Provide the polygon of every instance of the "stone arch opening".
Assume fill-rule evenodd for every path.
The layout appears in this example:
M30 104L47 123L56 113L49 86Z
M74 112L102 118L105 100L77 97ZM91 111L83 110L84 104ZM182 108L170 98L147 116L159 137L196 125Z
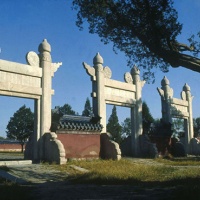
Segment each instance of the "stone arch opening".
M0 125L0 136L7 139L5 139L1 140L0 145L1 156L1 160L14 160L12 159L19 160L17 159L21 160L22 159L22 155L24 155L24 151L21 155L22 147L21 142L15 139L8 139L7 136L6 131L7 129L6 128L9 122L11 117L13 117L14 113L25 104L26 108L30 108L33 113L34 111L34 100L30 99L8 96L6 96L0 95L0 111L1 109L0 116L0 120L1 118ZM23 142L23 150L25 150L25 146L27 141L26 140L24 144ZM12 154L14 151L16 154L16 159ZM6 152L11 152L11 154L5 153ZM31 130L34 131L34 129Z

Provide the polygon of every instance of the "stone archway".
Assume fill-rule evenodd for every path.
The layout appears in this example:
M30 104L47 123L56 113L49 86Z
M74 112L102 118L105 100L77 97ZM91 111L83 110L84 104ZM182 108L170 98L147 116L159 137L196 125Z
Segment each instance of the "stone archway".
M131 137L131 143L132 153L135 157L140 155L140 146L139 137L142 133L142 88L145 82L140 80L140 72L136 66L131 69L131 73L127 72L124 76L125 82L116 81L111 79L112 73L111 69L108 67L103 67L103 59L98 52L93 61L94 66L92 67L85 63L82 64L86 70L87 74L91 77L92 85L92 93L91 95L93 99L93 111L95 116L101 116L101 123L103 126L102 132L106 132L106 104L108 104L128 107L131 108L131 125L132 123L131 132L132 130Z
M193 96L191 95L190 88L187 84L184 85L181 94L181 99L174 98L173 95L173 90L169 85L170 83L166 76L162 79L161 83L162 87L157 89L161 97L162 111L162 118L163 122L168 123L172 123L172 118L177 118L184 119L185 138L185 142L186 152L189 153L190 149L189 147L190 141L193 137L193 123L192 106L192 102Z
M21 97L30 99L34 99L34 118L35 120L34 135L32 138L32 146L30 155L28 155L28 158L34 160L41 160L45 157L42 145L44 144L40 141L40 143L38 142L46 132L47 134L50 130L51 122L51 97L54 93L51 87L52 83L52 78L59 67L63 63L52 63L51 56L51 47L45 38L44 41L38 46L39 54L32 51L28 52L26 56L28 65L4 60L0 60L0 95L17 97Z

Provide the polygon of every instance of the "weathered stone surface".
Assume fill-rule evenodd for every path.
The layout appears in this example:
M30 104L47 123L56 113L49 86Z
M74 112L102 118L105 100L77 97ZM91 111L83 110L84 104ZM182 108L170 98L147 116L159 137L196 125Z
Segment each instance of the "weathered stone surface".
M51 132L49 133L45 133L43 137L44 145L44 160L51 163L56 162L54 163L61 164L66 164L65 154L65 150L63 145L60 140L57 139L57 135L55 133Z
M200 155L200 141L196 138L192 138L190 141L190 153L193 155Z
M106 159L120 160L121 158L121 151L119 147L119 144L115 142L110 139L109 133L102 133L100 137L101 144L101 148L100 152L101 158Z

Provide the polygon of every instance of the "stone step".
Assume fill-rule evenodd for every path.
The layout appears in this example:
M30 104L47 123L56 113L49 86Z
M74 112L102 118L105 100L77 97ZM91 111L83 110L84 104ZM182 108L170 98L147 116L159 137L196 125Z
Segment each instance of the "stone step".
M11 161L0 161L0 166L4 166L15 165L25 165L32 164L32 160L15 160Z

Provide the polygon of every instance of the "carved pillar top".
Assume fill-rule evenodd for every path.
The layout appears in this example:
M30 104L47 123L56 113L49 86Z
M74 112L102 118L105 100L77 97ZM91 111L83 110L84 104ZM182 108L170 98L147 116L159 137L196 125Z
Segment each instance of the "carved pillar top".
M158 88L157 88L159 93L161 97L165 100L173 98L173 91L172 87L171 89L169 85L170 83L166 76L165 75L161 82L162 87L160 88L162 89Z
M183 100L187 100L188 101L192 100L193 96L191 95L191 91L189 86L186 82L185 85L184 85L182 90L181 97Z
M131 74L133 79L133 84L137 84L135 83L140 81L140 71L135 64L134 66L131 70Z
M104 67L103 67L102 63L103 65L103 59L99 53L98 52L94 58L93 57L93 62L94 66L92 67L86 63L84 61L83 64L84 68L85 68L88 75L94 78L93 79L95 82L96 80L95 76L97 75L97 72L102 72L105 78L111 78L112 74L112 72L110 68L108 66Z
M51 51L51 47L49 43L48 44L47 39L44 39L42 43L39 45L38 50L41 54L43 51L46 51L50 53Z
M103 64L103 59L99 53L97 53L95 57L93 59L93 63L94 65L99 64Z

